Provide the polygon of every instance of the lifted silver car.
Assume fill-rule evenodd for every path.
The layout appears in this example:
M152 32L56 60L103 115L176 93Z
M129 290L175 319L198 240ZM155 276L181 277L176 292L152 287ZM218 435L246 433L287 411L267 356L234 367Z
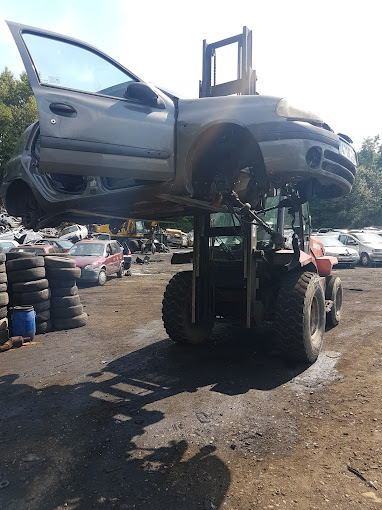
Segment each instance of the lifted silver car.
M75 39L27 26L8 22L23 61L38 105L39 123L28 128L21 139L15 154L2 173L1 193L9 213L21 217L27 227L54 226L62 220L83 223L110 222L111 217L120 220L134 218L163 220L182 215L219 210L222 194L236 190L240 199L254 206L263 201L270 189L291 183L302 196L338 197L349 193L354 181L357 159L349 137L335 134L323 120L310 112L299 110L281 98L257 95L243 95L183 100L145 83L114 60L91 46Z

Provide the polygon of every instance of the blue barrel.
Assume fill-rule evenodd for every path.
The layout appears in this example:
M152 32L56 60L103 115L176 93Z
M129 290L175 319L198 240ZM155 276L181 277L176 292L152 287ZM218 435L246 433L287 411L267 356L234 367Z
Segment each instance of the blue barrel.
M13 336L17 336L28 337L33 341L35 335L36 329L35 318L35 314L33 306L28 305L26 306L17 306L13 307L12 312L12 332Z

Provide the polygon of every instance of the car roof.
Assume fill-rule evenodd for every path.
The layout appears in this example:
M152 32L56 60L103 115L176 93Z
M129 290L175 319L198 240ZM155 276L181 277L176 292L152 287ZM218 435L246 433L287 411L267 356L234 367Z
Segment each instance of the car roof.
M111 242L112 240L93 239L92 239L86 239L79 241L76 243L75 243L76 245L81 244L95 243L100 244L106 244Z

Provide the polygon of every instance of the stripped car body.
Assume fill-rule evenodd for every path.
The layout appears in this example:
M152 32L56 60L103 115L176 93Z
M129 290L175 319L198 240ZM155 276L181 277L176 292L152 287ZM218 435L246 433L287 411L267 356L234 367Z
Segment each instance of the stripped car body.
M356 155L347 137L337 135L316 115L291 107L285 99L256 95L244 95L183 100L145 83L122 66L95 48L74 39L24 25L8 22L23 61L38 105L39 122L25 131L15 155L3 170L1 192L9 213L20 216L29 227L57 225L62 219L84 223L108 222L110 218L168 219L187 214L219 210L222 192L236 191L242 200L254 206L266 196L270 188L292 183L303 196L338 197L350 192L355 177ZM119 82L96 87L92 81L82 87L78 79L79 70L66 65L65 56L74 54L78 68L83 60L91 71L107 69L105 76L117 75ZM104 76L100 71L97 80Z

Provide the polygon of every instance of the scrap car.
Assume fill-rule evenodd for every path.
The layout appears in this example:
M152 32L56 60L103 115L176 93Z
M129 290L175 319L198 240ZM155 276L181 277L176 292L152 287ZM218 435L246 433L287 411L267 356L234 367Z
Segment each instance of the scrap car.
M66 36L24 25L8 22L11 31L25 66L38 106L39 122L29 127L20 139L16 152L2 172L0 193L4 200L8 213L22 217L24 225L32 228L59 224L62 220L88 224L107 222L112 218L166 219L208 211L217 212L224 196L234 191L244 201L254 206L263 201L270 188L292 183L302 196L337 197L349 193L354 181L357 159L349 137L335 133L320 116L296 107L283 98L263 95L249 94L181 99L143 81L119 63L90 45Z

